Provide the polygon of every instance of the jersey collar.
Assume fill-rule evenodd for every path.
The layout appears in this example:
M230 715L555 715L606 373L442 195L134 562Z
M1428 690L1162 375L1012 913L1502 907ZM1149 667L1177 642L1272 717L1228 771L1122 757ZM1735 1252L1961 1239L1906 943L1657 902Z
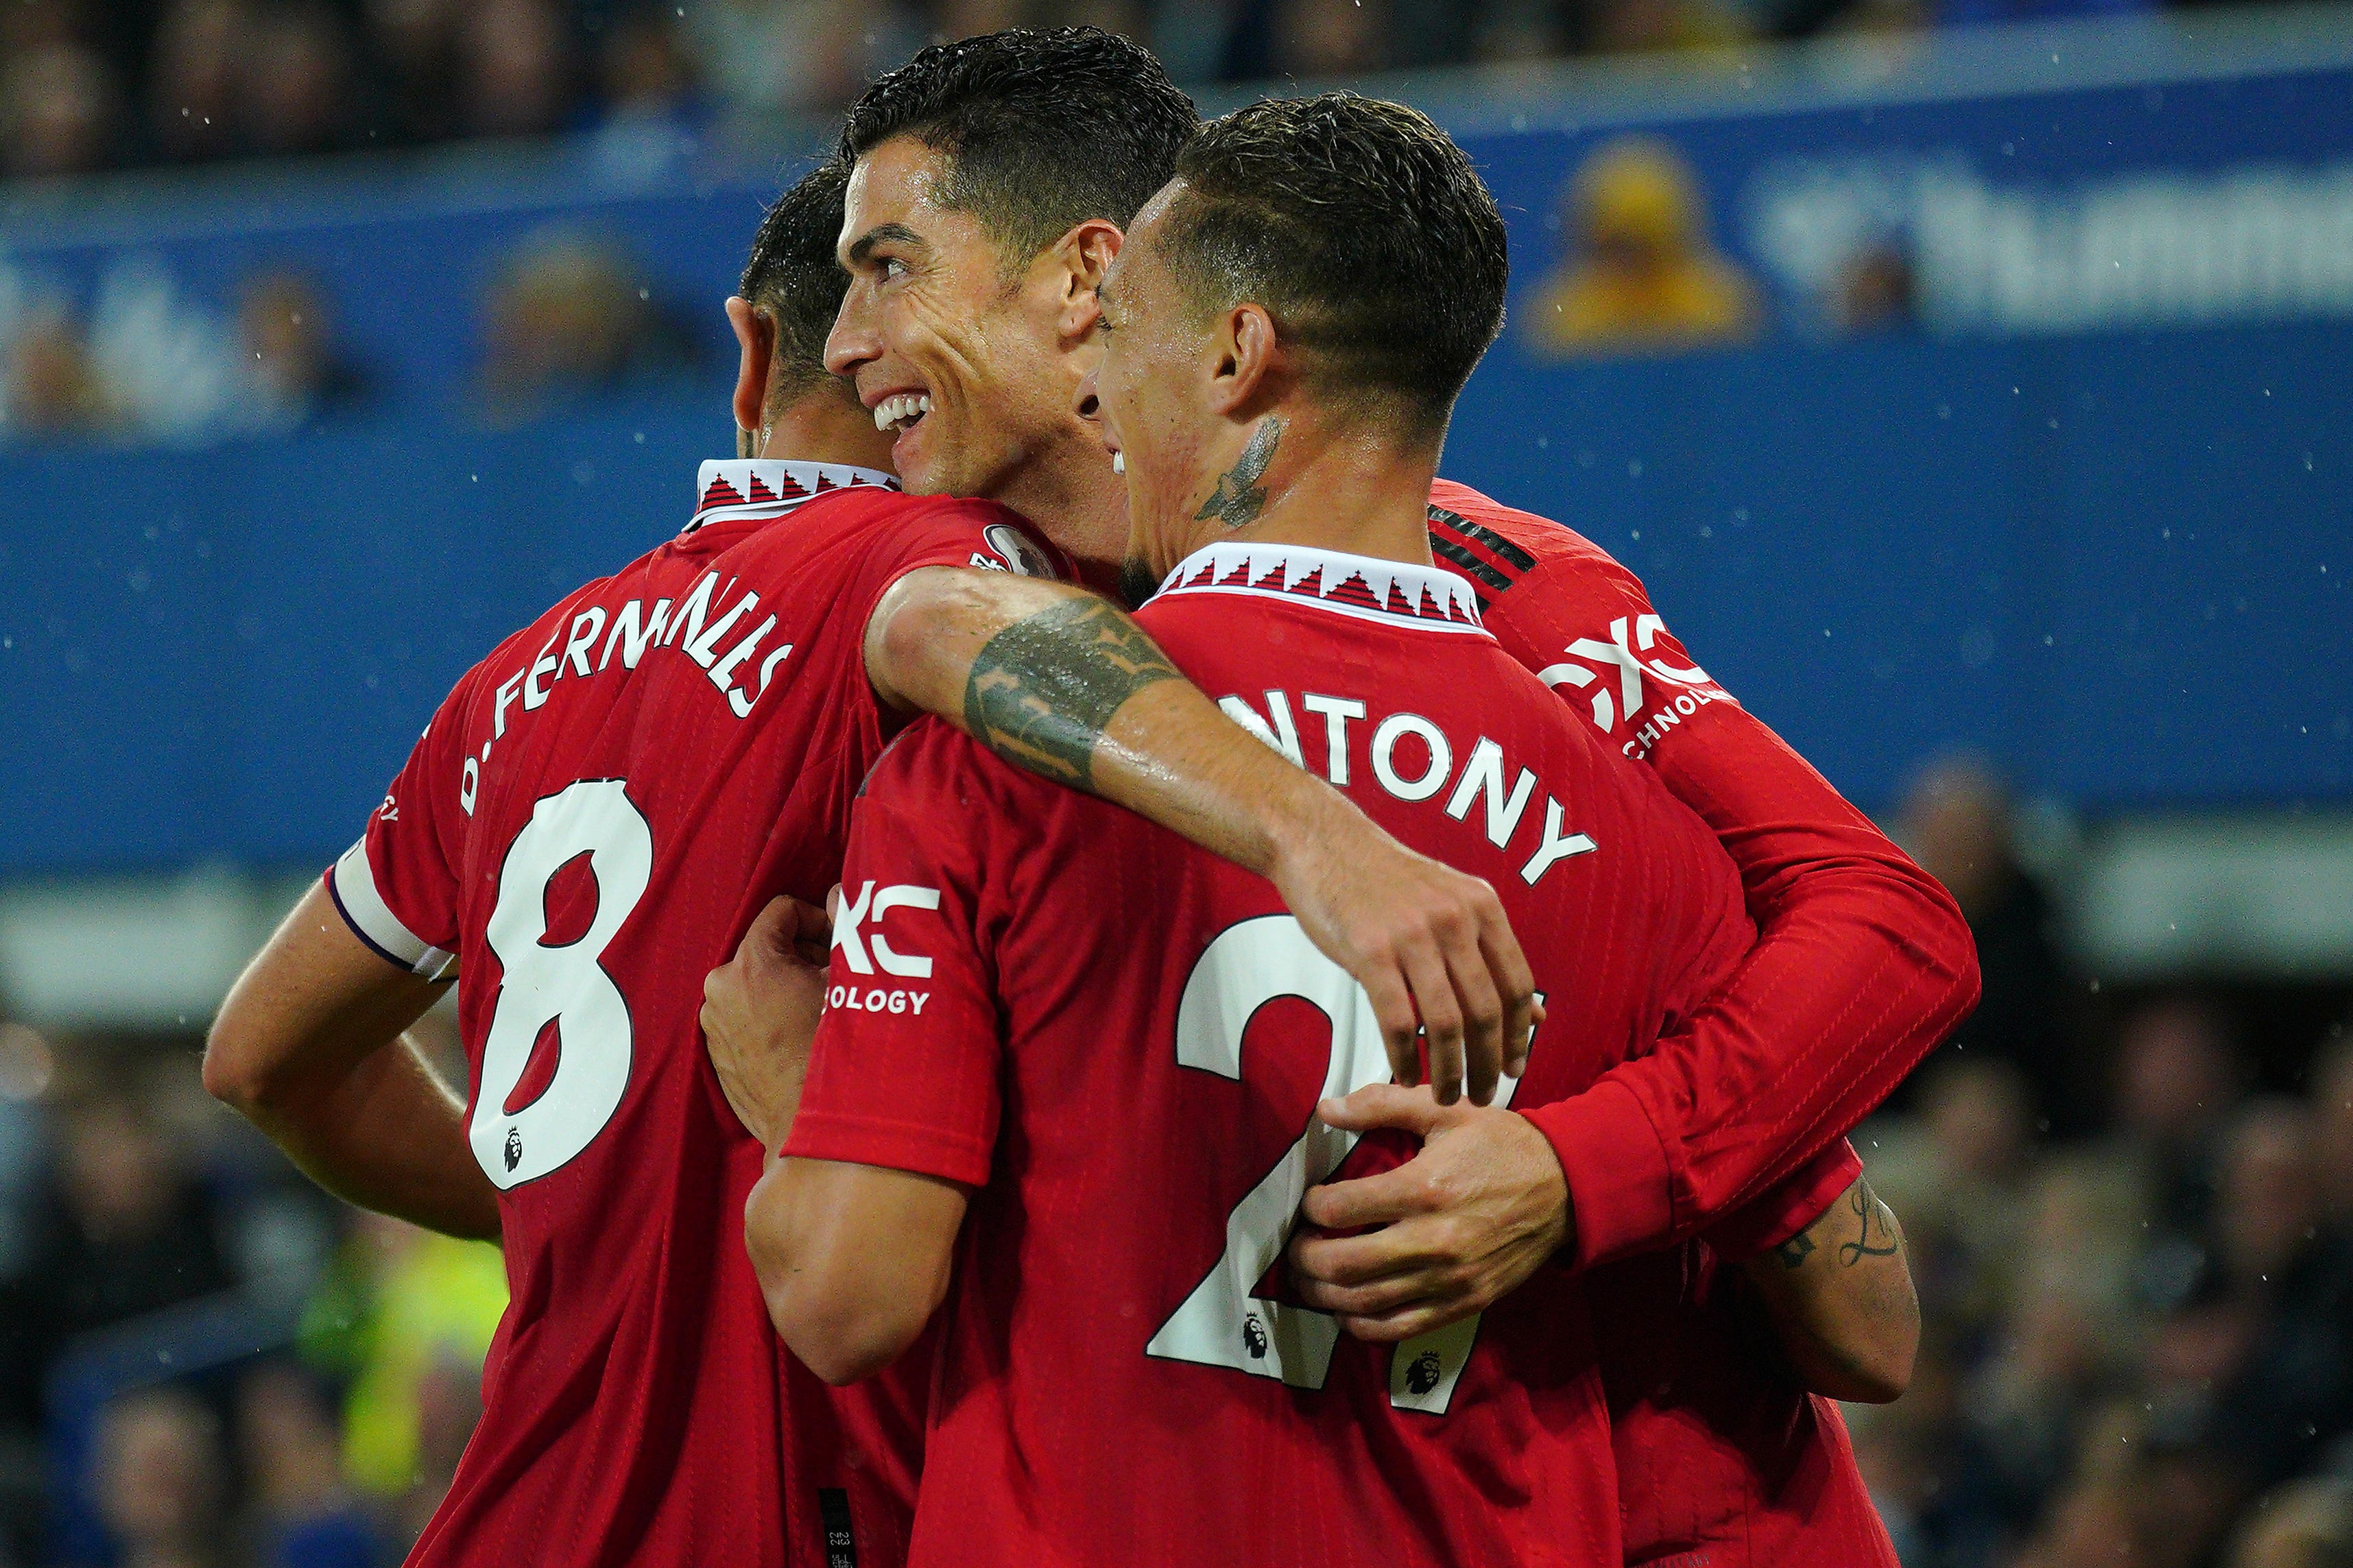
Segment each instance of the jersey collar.
M1219 542L1204 547L1182 562L1163 583L1161 595L1201 593L1241 594L1304 603L1350 616L1409 625L1427 629L1484 632L1472 586L1461 577L1442 569L1290 544Z
M690 533L708 523L719 520L780 516L823 492L861 486L899 489L898 480L885 472L849 465L770 458L705 460L699 470L698 508L684 531Z

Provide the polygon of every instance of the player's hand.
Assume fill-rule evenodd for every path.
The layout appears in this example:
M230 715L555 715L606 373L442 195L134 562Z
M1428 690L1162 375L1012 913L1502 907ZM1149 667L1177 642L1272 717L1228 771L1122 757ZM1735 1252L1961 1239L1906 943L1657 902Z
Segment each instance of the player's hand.
M1573 1221L1564 1173L1548 1141L1526 1120L1507 1110L1438 1104L1427 1090L1377 1084L1320 1104L1317 1115L1327 1125L1353 1131L1394 1127L1424 1139L1423 1150L1407 1163L1378 1174L1312 1188L1302 1204L1305 1218L1288 1248L1293 1283L1305 1304L1335 1314L1348 1333L1369 1342L1399 1342L1480 1311L1523 1283L1570 1237ZM1380 1227L1350 1237L1325 1234L1367 1226Z
M1530 1032L1541 1017L1532 973L1494 890L1486 882L1409 849L1352 808L1280 853L1271 878L1312 941L1362 984L1380 1022L1393 1071L1401 1085L1420 1082L1421 1066L1416 1047L1417 1018L1426 1031L1430 1084L1440 1105L1454 1103L1466 1083L1471 1100L1483 1106L1492 1100L1500 1074L1517 1076L1525 1068Z
M787 896L771 901L754 922L730 963L707 975L700 1017L709 1053L726 1099L744 1125L771 1152L783 1141L797 1106L811 1044L824 1005L830 928L827 914Z

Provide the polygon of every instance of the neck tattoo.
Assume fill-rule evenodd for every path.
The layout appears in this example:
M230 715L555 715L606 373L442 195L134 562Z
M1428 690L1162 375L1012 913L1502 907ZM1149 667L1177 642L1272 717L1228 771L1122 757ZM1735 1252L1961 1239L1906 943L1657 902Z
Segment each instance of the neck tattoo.
M1194 516L1195 521L1219 520L1230 529L1242 527L1258 519L1268 495L1261 481L1271 461L1285 425L1278 416L1269 416L1260 422L1245 449L1234 466L1219 478L1214 489Z

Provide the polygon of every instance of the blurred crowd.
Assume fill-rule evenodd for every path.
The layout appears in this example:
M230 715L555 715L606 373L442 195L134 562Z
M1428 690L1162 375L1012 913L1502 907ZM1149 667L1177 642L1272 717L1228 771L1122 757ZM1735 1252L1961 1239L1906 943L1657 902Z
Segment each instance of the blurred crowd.
M1860 1460L1907 1568L2338 1568L2353 1565L2353 1035L2337 1008L2283 1012L2220 992L2140 990L2118 999L2071 967L2055 935L2052 898L2024 865L2009 801L1988 771L1959 763L1926 773L1904 808L1898 836L1955 893L1977 934L1986 988L1980 1010L1855 1140L1873 1183L1906 1226L1926 1331L1913 1389L1893 1406L1851 1411Z
M1095 23L1149 41L1182 81L1321 77L1445 65L1515 63L1574 56L1719 47L1749 39L1852 28L1885 31L2013 17L2116 13L2152 8L2154 0L8 0L0 10L0 174L30 176L592 130L631 157L689 142L714 120L831 110L925 42L1022 24Z
M258 1136L207 1100L195 1082L195 1041L50 1040L20 1025L0 1024L0 1568L385 1568L400 1560L446 1488L479 1412L480 1366L506 1297L496 1248L450 1240L345 1209L305 1183Z
M834 110L928 40L1021 23L1096 22L1147 38L1183 81L1325 79L1394 68L1720 46L1749 37L2144 6L2152 0L1240 0L1198 5L1107 0L0 0L0 176L68 176L94 171L575 131L594 168L627 175L674 169L718 123ZM432 355L434 385L420 384L406 345L375 342L375 364L346 349L336 321L381 304L336 295L364 285L364 269L326 260L315 241L230 279L193 279L185 256L124 251L86 268L34 254L0 258L0 440L186 444L291 434L318 419L381 402L454 404L498 423L532 417L579 393L692 367L725 344L679 318L625 242L559 226L482 258L471 353ZM1729 246L1723 202L1672 139L1637 134L1604 139L1580 152L1545 213L1535 297L1514 307L1514 338L1537 359L1737 347L1791 331L1814 338L1915 329L1921 306L1913 239L1905 224L1880 219L1836 244L1810 237L1815 276L1776 292L1757 274L1757 244Z
M172 277L153 258L136 258L118 267L100 281L85 310L65 290L43 291L12 270L0 269L0 429L21 440L87 435L165 441L290 432L320 415L354 405L368 392L364 376L343 355L334 337L332 315L316 279L304 270L265 267L242 280L227 321L183 298Z
M225 313L185 291L154 258L132 258L100 279L85 307L62 287L45 291L0 260L0 437L34 442L77 437L130 444L202 444L238 437L290 435L321 419L370 407L382 393L380 368L361 363L340 336L330 296L314 275L299 266L262 266L233 285L233 310ZM477 302L477 346L470 382L448 388L405 388L470 410L495 425L532 417L574 395L691 370L706 361L708 346L652 289L632 247L610 236L560 225L528 236L496 262Z
M239 436L280 435L375 401L382 367L361 364L339 337L331 289L301 265L264 266L234 285L227 312L186 295L157 258L131 258L97 280L87 304L0 259L0 436L32 441L72 436L130 442L202 442ZM1744 344L1784 329L1764 286L1724 247L1698 174L1672 141L1628 134L1600 140L1567 171L1546 226L1558 250L1514 326L1524 350L1539 358L1670 353ZM509 246L487 270L472 380L458 395L495 422L531 418L578 394L696 369L714 350L655 288L634 248L615 235L557 223ZM1916 325L1916 289L1901 236L1873 236L1825 278L1821 300L1801 303L1838 335L1903 330Z

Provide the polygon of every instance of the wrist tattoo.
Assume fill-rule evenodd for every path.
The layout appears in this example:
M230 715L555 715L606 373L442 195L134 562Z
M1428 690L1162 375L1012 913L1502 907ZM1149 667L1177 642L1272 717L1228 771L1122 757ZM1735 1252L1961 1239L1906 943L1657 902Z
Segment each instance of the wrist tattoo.
M1270 466L1285 426L1282 417L1269 415L1259 423L1247 447L1233 468L1219 478L1212 492L1194 516L1195 521L1219 520L1229 528L1240 528L1256 520L1264 505L1268 495L1261 480Z
M1089 595L1071 598L1004 628L990 638L975 659L967 682L965 712L966 731L1003 759L1060 784L1092 790L1092 763L1106 725L1128 699L1152 683L1182 677L1148 636L1111 604Z
M1894 1226L1892 1213L1879 1202L1865 1180L1859 1179L1850 1193L1849 1203L1858 1226L1855 1240L1841 1244L1838 1253L1842 1266L1852 1267L1865 1257L1887 1257L1898 1252L1901 1238ZM1877 1239L1873 1236L1874 1219L1877 1223Z

